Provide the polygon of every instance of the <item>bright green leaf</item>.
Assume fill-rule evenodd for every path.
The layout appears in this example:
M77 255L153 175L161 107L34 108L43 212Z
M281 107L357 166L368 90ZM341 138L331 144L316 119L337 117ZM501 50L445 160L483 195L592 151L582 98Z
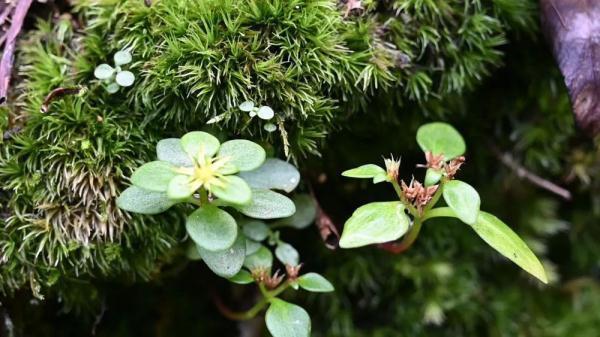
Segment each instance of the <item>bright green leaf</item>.
M250 221L245 221L242 225L243 232L247 238L251 239L255 241L262 241L268 237L270 230L268 226L264 222L257 220L248 220Z
M181 140L177 138L170 138L168 139L164 139L159 141L156 148L157 156L159 160L168 162L178 167L191 167L194 165L190 157L183 149L181 144Z
M244 263L245 267L252 271L258 269L262 268L270 270L273 262L273 256L270 250L264 246L262 244L259 249L254 253L250 255L246 256Z
M373 178L373 179L377 178L376 183L383 181L381 177L387 177L386 171L382 168L374 164L367 164L356 168L345 171L342 174L342 176L353 178Z
M242 179L240 177L231 175L232 176L226 176L221 179L225 185L219 186L215 185L211 187L210 192L220 199L226 202L238 205L242 205L250 203L252 199L252 193L250 188L246 182Z
M431 168L428 168L426 172L425 178L424 181L425 186L432 186L438 183L440 180L442 176L442 171Z
M333 285L325 278L319 274L312 272L303 275L298 278L297 283L304 289L308 291L315 292L330 292L334 291Z
M348 221L345 223L343 232L339 244L341 248L352 248L359 247L371 244L382 243L395 240L402 236L409 229L410 220L404 211L404 207L401 202L396 201L392 202L375 202L362 206L356 210Z
M266 156L265 150L259 145L251 141L240 139L228 141L222 144L218 152L218 157L228 157L231 159L227 162L232 164L240 170L238 171L248 171L253 170L259 167L264 163Z
M135 185L144 189L159 192L166 192L170 181L178 174L174 172L174 167L169 163L161 161L154 161L145 164L138 168L133 174L130 181Z
M292 198L296 208L296 212L290 217L279 219L272 225L279 227L281 226L292 227L298 229L302 229L307 227L314 222L316 216L317 210L316 203L314 199L308 194L295 194Z
M541 263L529 248L514 231L494 215L481 211L476 222L471 226L480 237L489 245L501 254L540 280L544 283L548 282L547 276Z
M234 207L244 215L257 219L272 219L288 217L294 214L296 210L293 202L285 196L269 190L257 189L252 189L252 197L250 203L243 205L231 205Z
M243 172L239 174L251 187L262 189L275 189L282 190L289 193L295 189L299 183L300 179L300 175L296 167L282 160L274 158L269 158L260 167L253 171Z
M204 156L209 157L214 156L217 152L219 148L220 144L219 140L215 137L208 133L200 131L194 131L186 134L181 138L181 145L184 150L191 158L198 159L200 154L200 150L203 149Z
M184 200L188 198L193 195L193 194L197 189L190 181L190 177L186 175L177 175L171 179L167 188L167 194L169 198L176 200Z
M424 152L430 151L435 155L444 154L445 160L449 160L464 154L466 147L464 140L458 131L452 126L446 123L436 122L423 125L418 129L416 138L419 145Z
M265 319L268 330L275 337L309 337L311 333L311 322L308 313L302 308L296 305L284 301L274 297L269 308L267 311Z
M473 187L466 183L459 180L453 180L443 184L443 195L444 199L448 205L456 214L459 219L467 224L472 225L477 219L480 207L480 198L478 192Z
M242 269L235 275L229 278L230 281L237 284L249 284L253 282L254 282L254 280L252 276L252 274L247 271Z
M169 199L165 193L149 191L135 186L131 186L122 192L120 196L117 199L117 206L122 209L127 211L144 214L158 214L164 212L176 203L176 201Z
M245 237L239 233L232 246L223 250L215 251L211 251L198 246L198 250L203 260L210 269L216 274L222 277L227 278L233 277L240 272L244 262L246 254L245 249Z
M231 247L234 243L237 237L238 229L237 225L233 217L228 213L212 205L205 205L195 211L188 216L186 223L186 230L194 242L199 246L207 250L214 251L220 251Z
M289 244L284 242L280 242L277 246L275 250L275 255L279 261L283 263L284 265L297 266L299 262L299 254L293 246Z

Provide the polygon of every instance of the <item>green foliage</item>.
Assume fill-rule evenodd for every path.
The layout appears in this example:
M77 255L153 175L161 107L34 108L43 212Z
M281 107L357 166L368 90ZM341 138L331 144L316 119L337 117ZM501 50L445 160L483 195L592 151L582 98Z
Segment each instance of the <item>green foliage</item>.
M426 155L427 163L425 168L443 171L439 185L423 186L413 178L409 186L401 180L402 188L398 183L399 162L386 160L387 174L401 201L371 203L358 208L345 225L340 242L341 248L353 248L367 245L394 241L407 233L399 246L400 251L408 249L416 239L423 223L429 219L439 217L455 217L472 227L483 240L503 255L546 284L548 279L542 265L527 245L507 226L493 215L480 211L480 197L476 190L468 184L453 178L464 161L464 157L459 157L465 152L465 145L462 136L450 125L438 122L422 125L417 132L417 141ZM362 178L378 174L376 169L369 174L363 174L364 169L378 166L371 165L344 172L346 176ZM442 194L449 207L434 208ZM411 220L405 210L412 216L412 224L409 231L408 225Z

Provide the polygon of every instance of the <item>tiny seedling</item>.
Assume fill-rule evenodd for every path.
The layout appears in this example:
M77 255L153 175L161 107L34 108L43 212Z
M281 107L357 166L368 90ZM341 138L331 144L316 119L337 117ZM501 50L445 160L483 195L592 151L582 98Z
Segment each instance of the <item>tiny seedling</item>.
M456 218L468 225L491 247L543 282L548 282L544 267L526 244L503 222L492 214L480 210L480 196L473 186L454 178L458 170L465 161L464 155L466 147L463 139L456 129L446 123L431 123L419 127L416 139L421 149L425 152L426 164L421 166L427 168L423 184L413 179L409 184L398 180L400 160L385 159L385 169L377 165L369 164L343 172L342 175L347 177L372 179L374 183L387 182L391 184L397 193L399 200L383 202L373 202L358 208L346 222L339 245L343 248L353 248L373 244L391 242L402 238L397 247L397 251L404 251L414 243L424 222L430 219L441 217ZM442 197L445 202L446 207L435 207Z
M196 131L185 134L181 139L173 138L161 140L157 146L158 160L147 163L136 169L131 178L132 185L121 194L117 201L118 206L127 211L145 214L158 214L179 203L188 203L196 208L187 217L185 226L191 241L187 255L192 259L202 259L214 273L238 284L256 283L263 297L250 310L240 313L227 311L226 316L240 320L250 319L266 309L266 325L274 337L290 337L290 329L294 330L293 336L310 336L310 318L303 308L280 299L279 295L289 288L318 292L333 292L333 286L322 276L316 273L299 274L301 265L298 251L290 244L282 240L278 229L283 227L304 228L312 223L316 214L316 207L312 198L303 194L297 194L291 199L275 190L291 193L300 182L299 172L293 165L278 159L266 159L266 153L261 146L251 141L239 139L227 141L221 144L217 138L206 132ZM269 247L274 248L274 255L284 268L286 273L272 272L274 263L273 253ZM288 322L297 322L292 327Z
M134 84L135 79L135 75L131 72L127 70L123 70L122 66L128 64L132 61L132 57L129 51L121 50L114 54L114 67L104 63L99 65L95 68L94 75L96 78L102 81L108 93L116 93L120 87L128 87Z
M261 119L266 121L270 121L275 116L275 112L272 108L268 106L264 106L256 107L253 101L245 101L239 105L239 109L243 111L248 113L251 119L257 117ZM263 129L268 132L273 132L277 129L276 125L270 122L268 122L263 125Z

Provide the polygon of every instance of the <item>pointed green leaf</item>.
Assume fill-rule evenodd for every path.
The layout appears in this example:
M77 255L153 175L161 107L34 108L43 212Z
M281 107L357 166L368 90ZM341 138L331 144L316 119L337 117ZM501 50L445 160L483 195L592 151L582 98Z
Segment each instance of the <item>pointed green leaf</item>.
M315 292L330 292L334 291L333 285L325 278L319 274L312 272L303 275L298 278L297 283L304 289L308 291Z
M308 194L297 194L292 197L292 201L295 203L296 212L290 217L280 219L274 222L273 225L278 227L282 226L291 227L298 229L302 229L307 227L314 222L316 216L317 210L316 204L314 199Z
M166 192L170 181L178 174L174 172L174 167L169 163L161 161L154 161L145 164L138 168L133 174L130 181L135 185L144 189L159 192Z
M261 245L259 249L253 254L246 256L244 263L244 267L245 267L252 271L258 269L262 268L270 270L273 262L273 256L270 250L263 245Z
M191 167L194 165L190 157L183 149L180 139L176 138L170 138L168 139L164 139L159 141L156 148L157 152L157 156L159 160L168 162L178 167Z
M293 202L285 196L269 190L257 189L252 189L252 197L250 203L243 205L231 205L234 207L244 215L257 219L272 219L288 217L294 214L296 210Z
M514 231L494 215L481 211L476 222L471 226L480 237L489 245L501 254L544 283L548 282L547 276L542 265L535 255Z
M254 282L254 280L252 276L252 274L247 271L242 269L237 274L232 277L229 278L230 281L237 284L249 284Z
M246 182L242 179L237 176L226 176L221 179L225 185L221 186L211 186L210 192L220 199L224 201L229 203L242 205L250 203L252 198L252 193L250 188Z
M381 178L387 176L386 171L381 167L374 164L367 164L356 168L345 171L342 174L342 176L353 178L373 178L373 179L377 178L377 182L382 182Z
M112 77L115 71L115 69L109 65L107 64L101 64L95 68L94 75L97 79L104 80L108 79Z
M466 147L464 140L458 131L452 126L446 123L436 122L423 125L418 129L416 138L419 145L424 152L430 151L435 155L444 154L445 160L449 160L464 154Z
M195 131L185 134L181 139L181 145L185 152L192 158L197 159L200 154L200 150L203 149L205 157L210 157L214 156L217 152L219 148L220 144L219 140L215 137L208 133L200 131Z
M239 233L232 246L223 250L215 251L211 251L198 246L198 250L203 260L210 269L217 275L226 278L234 277L241 270L246 256L245 247L245 237Z
M123 50L119 51L114 54L114 61L116 66L127 64L131 62L132 61L132 57L129 51Z
M119 72L118 72L115 78L116 83L121 86L123 87L127 87L131 86L134 82L135 80L135 76L132 72L128 71L121 71Z
M122 192L120 196L117 199L117 206L122 209L127 211L144 214L158 214L164 212L172 206L177 203L176 201L169 199L165 193L149 191L135 186L131 186Z
M443 189L443 195L444 199L448 205L456 214L459 219L464 222L471 225L477 220L480 208L480 198L478 192L473 187L466 183L459 180L453 180L444 184Z
M442 176L442 171L431 168L428 168L426 172L425 181L424 179L425 186L432 186L438 183L440 180Z
M284 264L284 265L297 266L299 262L299 254L293 246L289 244L284 242L280 242L277 246L275 250L275 254L278 260Z
M371 244L389 242L397 239L406 233L409 227L410 221L404 211L404 207L401 202L393 201L395 202L375 202L362 206L355 211L350 219L345 223L344 228L339 244L343 248L352 248L359 247Z
M262 241L268 237L270 230L268 226L264 222L257 220L249 220L242 223L243 232L247 238L251 239L255 241Z
M296 305L284 301L274 297L269 308L267 311L265 319L268 330L275 337L309 337L311 333L311 322L308 313L302 308Z
M197 190L195 186L190 183L190 177L186 175L177 175L171 179L167 188L167 194L169 198L176 200L184 200L188 198L193 195L193 193Z
M186 230L194 242L199 246L207 250L214 251L220 251L231 247L234 243L237 237L238 230L237 225L233 217L228 213L212 205L205 205L195 211L188 216L186 223Z
M264 163L266 156L265 150L259 145L251 141L240 139L228 141L222 144L217 155L220 157L229 157L230 159L228 162L234 165L240 171L248 171L253 170L259 167Z
M263 164L263 165L253 171L243 172L239 174L251 187L263 189L275 189L282 190L289 193L296 188L300 181L300 175L296 167L282 160L274 158L268 158Z

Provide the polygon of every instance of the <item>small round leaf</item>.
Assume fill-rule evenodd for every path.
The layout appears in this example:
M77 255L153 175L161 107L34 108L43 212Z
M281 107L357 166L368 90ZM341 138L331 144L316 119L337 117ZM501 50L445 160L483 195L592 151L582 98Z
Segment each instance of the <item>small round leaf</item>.
M316 203L314 199L308 194L295 194L292 198L296 208L296 212L290 217L279 219L273 224L277 226L281 226L292 227L298 229L302 229L307 227L314 222L316 216L317 210Z
M296 210L293 202L285 196L269 190L256 189L252 189L252 197L250 202L245 205L231 205L234 207L244 215L257 219L272 219L288 217L294 214Z
M277 130L277 126L275 124L271 123L266 123L263 127L264 130L270 133L271 133Z
M223 143L220 148L218 153L218 157L227 157L231 159L227 162L232 164L240 170L238 171L248 171L253 170L259 167L264 163L266 156L265 150L259 145L247 140L238 139L232 140Z
M164 139L159 141L156 148L157 156L159 160L168 162L175 166L182 167L191 167L194 165L188 154L183 150L180 139L174 138L170 138L168 139Z
M389 242L397 239L406 233L409 227L410 220L404 211L404 207L401 202L375 202L362 206L355 211L350 219L345 223L344 228L339 244L343 248L352 248L359 247L371 244Z
M263 268L269 270L271 268L273 261L273 256L270 250L264 246L262 244L259 249L254 253L250 255L246 256L244 263L245 267L252 271Z
M120 87L117 83L113 82L106 86L106 91L111 94L118 92L118 91L120 88Z
M461 135L455 128L448 124L439 122L436 122L423 125L418 129L416 138L419 145L424 152L430 151L435 155L444 154L445 160L449 160L464 154L466 147L465 143Z
M443 195L444 199L448 205L456 214L459 219L467 224L472 225L477 219L480 208L480 198L478 192L473 187L466 183L459 180L453 180L443 184Z
M115 80L117 84L123 87L127 87L131 86L134 82L135 80L135 76L132 72L128 71L121 71L117 73Z
M241 270L246 255L245 250L245 237L239 233L232 246L226 249L217 251L211 251L198 246L198 250L203 260L209 268L216 274L227 279L234 276Z
M136 213L147 214L158 214L164 212L176 203L176 201L169 199L165 193L149 191L135 186L131 186L122 192L117 199L117 206L124 210Z
M442 176L442 171L431 168L427 168L426 174L424 182L425 186L432 186L438 183L440 180Z
M330 292L334 291L333 285L324 277L317 273L312 272L303 275L298 278L297 282L300 287L308 291L315 292Z
M297 187L300 181L300 174L296 167L285 161L274 158L268 158L260 167L254 170L240 173L239 176L243 178L251 187L262 189L275 189L282 190L289 193Z
M233 217L228 213L212 205L205 205L195 211L188 216L186 223L186 230L194 242L202 248L211 251L220 251L231 247L234 243L237 237L238 231L237 225Z
M273 118L274 116L274 112L271 107L266 106L262 106L258 109L257 113L258 117L264 120L269 120Z
M181 144L184 150L189 156L193 158L198 159L202 149L205 157L210 157L214 156L217 152L219 148L220 144L219 140L215 137L208 133L200 131L195 131L185 134L181 139Z
M184 200L192 196L194 192L198 189L190 181L190 177L186 175L177 175L171 179L167 188L167 194L169 198L176 200Z
M275 337L309 337L311 334L311 322L308 313L301 307L284 301L277 298L271 299L271 304L268 310L267 310L265 319L268 330Z
M148 190L160 192L166 192L168 188L170 181L178 174L174 172L174 167L169 163L161 161L152 161L154 162L147 163L138 168L133 174L130 181L137 186Z
M254 104L252 101L245 101L239 105L239 109L246 112L249 112L253 110L255 105Z
M345 171L342 174L342 176L354 178L374 178L382 176L380 175L386 176L386 171L381 167L374 164L367 164L356 168Z
M242 179L237 176L229 175L231 176L225 176L220 180L225 184L222 186L211 186L210 192L220 199L226 202L238 205L242 205L250 203L252 198L252 193L250 188L246 182Z
M114 59L115 65L119 66L122 65L130 63L132 61L132 57L129 51L124 50L120 51L119 51L114 54Z
M242 229L243 227L243 232L247 238L256 241L262 241L268 237L270 230L268 226L264 222L257 220L251 220L244 223Z
M295 248L291 245L284 242L280 242L277 246L275 250L275 254L278 260L284 264L284 265L297 266L299 262L299 254Z
M115 71L115 69L114 68L107 64L100 64L100 65L96 67L94 71L94 75L97 79L104 80L108 79L112 77Z
M252 274L245 270L240 270L237 274L229 278L230 281L237 284L249 284L253 282L254 282L254 277L253 279Z

